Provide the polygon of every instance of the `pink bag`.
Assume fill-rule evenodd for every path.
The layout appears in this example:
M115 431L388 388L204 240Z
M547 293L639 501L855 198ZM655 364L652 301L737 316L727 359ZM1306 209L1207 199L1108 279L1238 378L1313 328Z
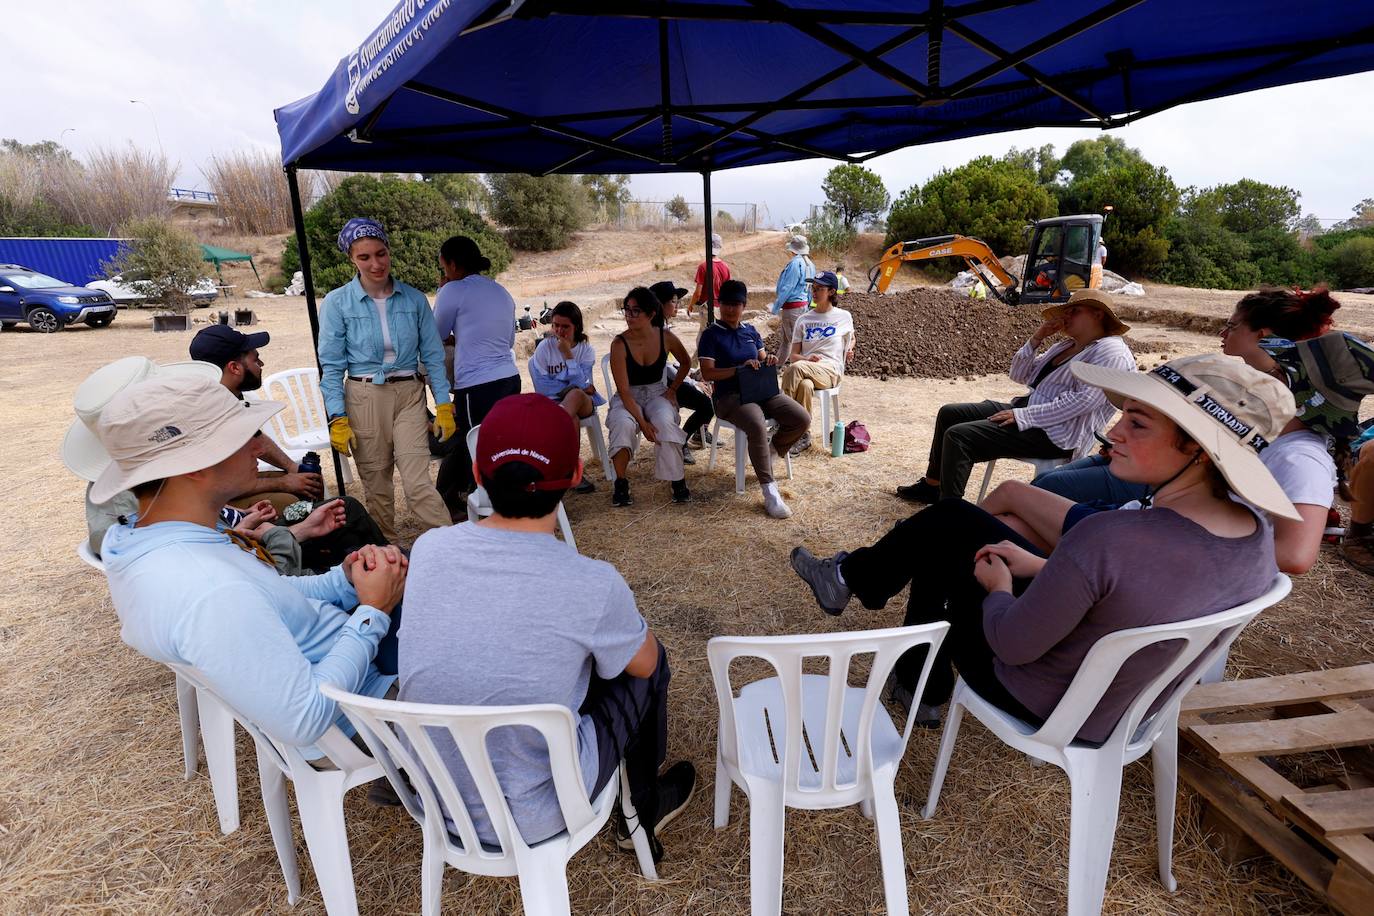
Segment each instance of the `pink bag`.
M871 442L871 437L865 426L860 422L856 420L847 424L844 433L844 444L843 449L845 453L865 452L869 449Z

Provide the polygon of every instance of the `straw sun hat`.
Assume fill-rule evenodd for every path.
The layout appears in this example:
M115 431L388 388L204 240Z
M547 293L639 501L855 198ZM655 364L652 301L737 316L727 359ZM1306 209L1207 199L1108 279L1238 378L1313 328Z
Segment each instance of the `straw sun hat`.
M1259 457L1261 451L1275 440L1297 411L1292 394L1283 383L1235 358L1215 353L1178 358L1147 372L1135 372L1074 361L1070 368L1080 380L1104 390L1110 402L1119 408L1127 397L1147 405L1168 417L1203 448L1239 497L1276 516L1296 520L1300 518L1291 502Z
M1067 310L1074 306L1088 306L1098 310L1104 314L1104 330L1107 336L1123 335L1130 330L1130 326L1123 323L1113 310L1108 294L1096 289L1082 289L1073 292L1067 302L1045 308L1041 316L1047 319L1064 317Z

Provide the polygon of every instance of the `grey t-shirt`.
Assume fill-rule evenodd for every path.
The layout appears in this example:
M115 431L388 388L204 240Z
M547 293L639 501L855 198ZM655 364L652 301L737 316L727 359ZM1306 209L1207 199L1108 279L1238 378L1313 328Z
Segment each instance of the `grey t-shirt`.
M577 714L586 696L592 672L607 680L620 675L642 644L648 630L627 584L611 564L584 557L552 535L505 531L467 522L426 532L414 543L404 598L404 626L398 631L400 700L427 703L488 706L558 703ZM493 731L488 738L489 754L511 811L526 841L532 844L564 830L543 739L531 729L504 728ZM495 844L496 836L453 740L435 729L431 734L463 797L482 842ZM579 761L589 795L598 771L596 737L591 718L581 715L578 728Z

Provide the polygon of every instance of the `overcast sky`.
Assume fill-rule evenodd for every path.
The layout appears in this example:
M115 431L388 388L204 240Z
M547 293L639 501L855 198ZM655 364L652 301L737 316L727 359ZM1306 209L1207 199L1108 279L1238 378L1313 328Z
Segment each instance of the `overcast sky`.
M337 62L389 12L393 0L166 0L116 3L74 0L57 4L4 1L5 71L10 88L0 133L27 142L58 138L79 156L91 148L129 143L163 150L180 165L183 186L206 188L201 166L215 155L253 147L279 153L272 109L319 90ZM1113 132L1169 171L1180 185L1204 186L1247 177L1299 189L1303 211L1332 221L1348 217L1355 202L1374 196L1374 117L1374 73L1296 85L1180 107ZM834 162L816 161L734 170L713 176L713 199L719 202L748 201L766 206L771 224L804 218L809 204L821 201L820 181ZM937 171L979 155L1053 142L1061 153L1074 140L1098 135L1097 130L1039 129L913 148L872 161L893 196ZM702 199L699 176L637 176L632 183L636 198L662 200L680 192L693 202Z

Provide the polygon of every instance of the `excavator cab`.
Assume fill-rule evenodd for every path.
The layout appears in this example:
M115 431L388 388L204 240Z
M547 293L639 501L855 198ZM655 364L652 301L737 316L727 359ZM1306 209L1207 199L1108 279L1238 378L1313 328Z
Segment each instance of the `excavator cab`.
M1037 222L1034 226L1023 271L1019 301L1029 305L1047 304L1066 301L1074 290L1088 287L1092 281L1092 269L1102 229L1103 217L1097 213L1051 218Z

